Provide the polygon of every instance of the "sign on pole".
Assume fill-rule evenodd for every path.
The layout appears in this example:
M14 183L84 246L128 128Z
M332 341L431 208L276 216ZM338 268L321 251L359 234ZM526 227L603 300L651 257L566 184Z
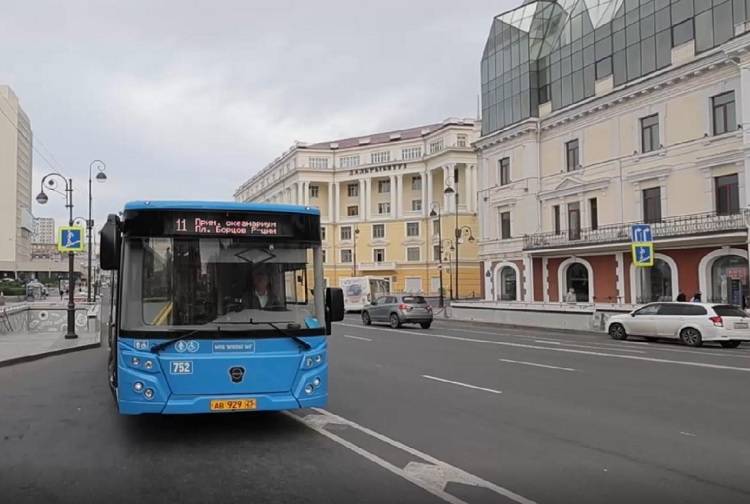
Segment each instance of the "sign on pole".
M654 250L653 243L634 243L631 245L633 262L636 267L652 267L654 263Z
M649 243L653 241L651 226L648 224L636 224L631 226L631 241L635 243Z
M60 252L80 252L84 251L84 242L83 238L84 234L84 228L77 226L61 226L58 230L58 240L57 247Z

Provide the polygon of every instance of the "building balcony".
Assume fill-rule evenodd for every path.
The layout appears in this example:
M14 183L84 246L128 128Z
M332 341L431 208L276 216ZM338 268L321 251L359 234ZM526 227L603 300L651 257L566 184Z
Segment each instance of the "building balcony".
M357 266L361 270L373 271L394 270L396 269L396 263L392 261L387 262L377 262L361 263Z
M707 235L748 230L743 213L720 215L714 213L705 213L666 218L658 222L650 224L654 241L663 239ZM630 232L632 224L640 224L634 222L599 227L595 229L584 228L578 229L563 230L558 233L553 232L539 233L524 236L523 250L537 250L620 243L626 243L631 241Z

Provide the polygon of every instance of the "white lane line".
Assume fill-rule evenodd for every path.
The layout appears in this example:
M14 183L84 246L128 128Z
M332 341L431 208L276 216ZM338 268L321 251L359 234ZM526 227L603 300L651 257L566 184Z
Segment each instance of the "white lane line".
M546 347L535 345L470 338L447 335L437 334L429 332L421 332L402 330L394 330L382 328L370 328L368 329L395 332L402 334L409 334L435 338L478 343L529 349L553 351L586 355L644 361L714 369L728 370L746 372L750 372L750 368L689 361L678 361L667 359L641 356L613 354L611 353L580 350L570 348L552 347Z
M343 337L353 339L365 341L370 342L374 341L373 340L369 338L362 337L351 335L343 335Z
M692 437L697 437L696 434L688 432L681 431L680 434L685 436Z
M477 386L460 382L445 379L428 375L422 375L422 377L428 379L440 382L447 383L468 388L478 390L484 391L496 394L502 394L502 391Z
M555 341L538 340L534 340L535 343L539 343L556 345L560 345L562 343Z
M518 364L544 368L560 370L576 372L578 370L571 368L554 366L524 361L520 361L505 359L498 359L502 362Z
M498 485L467 472L402 443L354 422L319 408L312 408L316 413L301 417L289 412L283 413L320 434L345 447L372 462L443 500L452 504L466 504L466 502L445 491L448 483L454 482L484 488L520 504L536 504L535 502ZM378 440L412 455L430 464L409 462L405 468L401 468L325 429L328 424L341 425L355 429ZM415 466L419 466L420 470L415 470Z

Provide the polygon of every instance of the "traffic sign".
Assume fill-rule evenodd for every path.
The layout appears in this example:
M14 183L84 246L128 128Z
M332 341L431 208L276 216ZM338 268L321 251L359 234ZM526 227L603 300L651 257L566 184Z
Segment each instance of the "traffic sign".
M84 251L84 242L83 238L84 234L84 228L77 226L61 226L58 231L58 240L57 247L60 252L80 252Z
M653 243L634 243L631 245L632 251L632 256L633 262L636 267L652 267L654 263L654 250Z
M635 243L647 243L653 241L651 226L648 224L636 224L631 226L631 241Z

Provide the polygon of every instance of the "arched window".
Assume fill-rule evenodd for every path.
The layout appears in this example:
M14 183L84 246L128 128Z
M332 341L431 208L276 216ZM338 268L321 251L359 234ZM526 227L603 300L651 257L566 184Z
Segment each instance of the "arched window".
M748 260L743 257L735 255L726 255L716 259L711 266L711 289L709 299L704 299L705 301L725 303L729 303L745 307L748 294Z
M582 263L573 263L568 266L565 273L566 285L565 297L562 301L570 302L573 300L569 298L569 294L572 290L575 295L575 302L589 302L589 280L588 269Z
M637 268L636 272L637 290L638 288L636 302L639 304L661 301L670 301L674 300L672 272L670 265L664 260L655 258L653 267L646 268Z
M506 266L500 269L500 299L504 301L517 301L517 279L516 272L511 266Z

